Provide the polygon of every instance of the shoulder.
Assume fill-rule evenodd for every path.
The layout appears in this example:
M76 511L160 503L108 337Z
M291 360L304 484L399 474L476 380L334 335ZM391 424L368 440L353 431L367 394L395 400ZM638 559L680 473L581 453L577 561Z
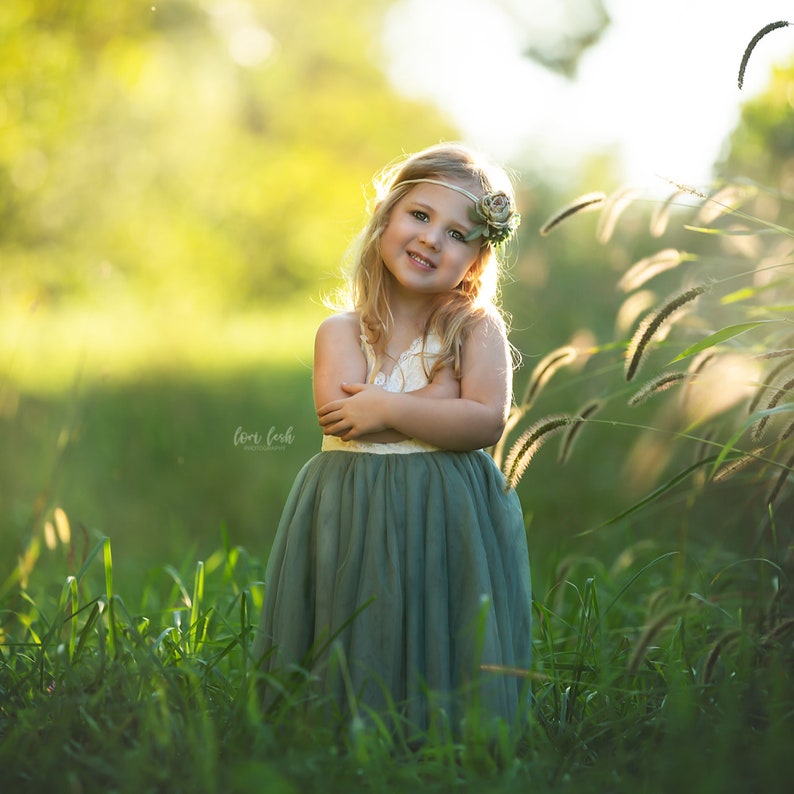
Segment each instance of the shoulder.
M340 313L326 318L319 326L315 337L313 370L314 380L315 405L319 407L332 400L339 399L346 396L339 385L344 382L363 382L366 378L367 367L361 343L357 316L353 313Z
M464 344L477 347L484 346L493 346L504 347L508 346L506 322L497 311L489 311L472 324Z
M359 318L356 312L342 312L330 316L323 320L319 326L316 333L316 341L319 343L358 340L361 334Z
M498 313L489 312L477 320L469 330L461 348L461 374L464 379L468 377L482 378L496 374L500 379L505 378L510 379L512 375L513 361L505 322Z

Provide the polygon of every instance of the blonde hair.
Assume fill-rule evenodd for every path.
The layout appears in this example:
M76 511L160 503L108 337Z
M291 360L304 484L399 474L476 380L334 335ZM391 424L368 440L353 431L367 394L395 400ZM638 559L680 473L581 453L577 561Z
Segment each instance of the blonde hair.
M388 301L386 268L381 254L380 241L395 204L413 188L415 184L406 184L409 180L430 179L470 184L484 194L502 190L514 201L512 183L503 169L484 160L461 144L442 143L413 154L386 167L375 180L376 195L370 219L358 237L352 256L352 269L348 285L348 306L357 312L380 362L385 356L385 349L393 330L393 320ZM450 366L459 378L461 345L471 328L486 315L505 326L505 318L498 305L500 275L502 266L500 252L484 237L479 255L457 288L437 297L424 331L424 339L433 331L440 340L441 351L427 375L431 377L444 366Z

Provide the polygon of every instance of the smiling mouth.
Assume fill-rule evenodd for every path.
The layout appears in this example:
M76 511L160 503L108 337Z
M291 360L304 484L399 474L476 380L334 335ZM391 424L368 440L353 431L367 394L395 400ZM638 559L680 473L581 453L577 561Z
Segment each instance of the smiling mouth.
M436 269L435 265L417 254L410 251L408 254L410 258L422 267L426 269Z

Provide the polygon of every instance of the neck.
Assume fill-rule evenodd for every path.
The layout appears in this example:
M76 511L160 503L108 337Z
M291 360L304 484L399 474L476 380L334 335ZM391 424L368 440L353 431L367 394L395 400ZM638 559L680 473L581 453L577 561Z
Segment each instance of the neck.
M398 284L394 278L390 276L388 288L388 301L395 328L415 330L418 334L424 332L428 320L432 312L436 299L436 295L425 295L405 290Z

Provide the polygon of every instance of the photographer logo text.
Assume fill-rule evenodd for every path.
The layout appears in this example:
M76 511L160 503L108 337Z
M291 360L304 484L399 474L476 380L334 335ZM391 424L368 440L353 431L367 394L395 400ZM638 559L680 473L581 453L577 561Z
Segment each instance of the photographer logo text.
M292 425L283 431L272 426L265 435L258 431L248 432L240 425L236 430L234 436L234 447L241 447L246 451L258 452L269 451L282 451L294 442L294 434Z

